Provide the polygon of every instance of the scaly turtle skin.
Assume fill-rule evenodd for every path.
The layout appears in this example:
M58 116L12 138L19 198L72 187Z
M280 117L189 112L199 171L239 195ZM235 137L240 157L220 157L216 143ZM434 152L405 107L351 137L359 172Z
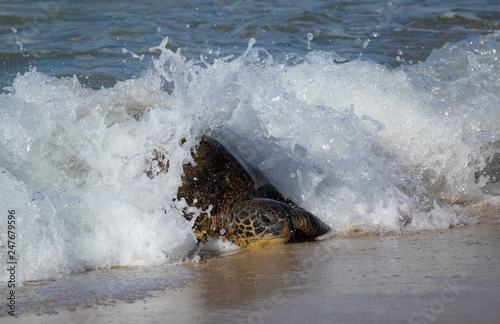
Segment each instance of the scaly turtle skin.
M312 239L328 232L330 228L315 216L297 205L292 201L284 198L281 194L258 169L245 161L237 154L231 154L221 143L206 134L192 154L195 164L187 164L183 166L182 186L178 188L177 200L184 199L189 206L200 208L203 212L196 218L194 225L194 231L200 241L205 242L211 238L221 236L226 240L230 240L241 247L245 247L287 242L291 240ZM184 216L187 220L191 220L194 214L184 210Z

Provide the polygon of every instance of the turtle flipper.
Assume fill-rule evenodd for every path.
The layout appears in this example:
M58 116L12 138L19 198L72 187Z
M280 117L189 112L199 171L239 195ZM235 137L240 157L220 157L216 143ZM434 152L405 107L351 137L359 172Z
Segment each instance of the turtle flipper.
M287 202L292 212L292 219L295 230L295 234L292 240L305 240L312 239L327 233L331 230L328 225L327 225L317 217L311 213L304 209L300 207L290 199L287 199Z

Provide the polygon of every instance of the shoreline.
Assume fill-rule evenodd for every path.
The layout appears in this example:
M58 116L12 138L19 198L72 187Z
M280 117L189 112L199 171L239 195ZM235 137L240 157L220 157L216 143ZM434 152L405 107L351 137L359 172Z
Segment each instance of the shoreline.
M487 222L462 227L393 236L365 236L349 238L332 238L320 241L247 249L233 255L205 260L201 262L174 266L167 270L177 269L186 279L182 284L175 283L180 274L169 279L173 283L160 290L149 290L144 296L137 296L128 301L114 299L80 305L69 310L64 307L54 309L57 314L24 314L21 308L16 320L20 323L125 323L129 322L156 323L196 322L213 323L270 323L275 322L302 323L306 321L317 323L343 323L360 322L383 323L495 323L500 317L496 301L500 300L500 220L491 220ZM110 276L135 275L132 270L110 269ZM139 268L137 274L144 270Z

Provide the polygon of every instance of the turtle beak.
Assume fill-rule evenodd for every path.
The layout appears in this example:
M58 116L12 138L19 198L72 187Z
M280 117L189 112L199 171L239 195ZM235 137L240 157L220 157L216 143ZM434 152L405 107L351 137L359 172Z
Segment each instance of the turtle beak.
M292 222L288 219L286 220L282 220L270 226L269 231L272 236L279 237L290 237L294 235L294 227Z

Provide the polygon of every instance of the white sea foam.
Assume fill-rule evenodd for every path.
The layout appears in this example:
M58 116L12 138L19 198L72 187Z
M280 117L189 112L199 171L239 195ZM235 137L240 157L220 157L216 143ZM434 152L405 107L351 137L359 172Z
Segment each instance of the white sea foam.
M93 90L82 87L76 78L57 78L31 71L17 77L8 93L0 95L0 203L5 215L0 218L0 227L5 229L7 210L16 210L17 221L16 255L19 259L19 280L54 278L61 274L101 267L157 264L183 258L194 246L196 240L189 223L182 216L183 203L173 201L181 179L182 165L190 161L190 150L204 133L215 131L229 147L237 147L247 159L258 166L283 193L321 218L337 231L361 230L381 232L443 228L468 221L464 216L454 212L450 204L484 199L483 187L493 181L479 171L492 165L500 136L499 33L443 46L435 51L425 62L393 69L368 61L360 60L338 64L331 53L309 51L303 63L290 66L277 63L264 49L251 47L239 58L214 59L213 64L185 59L180 52L174 53L164 47L167 40L151 51L162 51L154 61L154 70L145 72L140 78L121 82L108 89ZM157 170L152 153L157 149L169 158L169 171L150 179L144 170ZM0 233L1 250L7 250L6 230Z

